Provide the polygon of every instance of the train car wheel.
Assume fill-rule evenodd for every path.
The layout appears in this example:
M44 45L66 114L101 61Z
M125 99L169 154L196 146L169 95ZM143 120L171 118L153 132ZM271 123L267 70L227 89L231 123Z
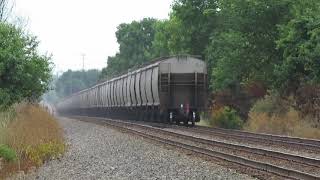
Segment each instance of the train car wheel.
M196 119L192 118L192 126L195 126L195 120Z
M184 120L184 125L187 126L188 126L188 119Z

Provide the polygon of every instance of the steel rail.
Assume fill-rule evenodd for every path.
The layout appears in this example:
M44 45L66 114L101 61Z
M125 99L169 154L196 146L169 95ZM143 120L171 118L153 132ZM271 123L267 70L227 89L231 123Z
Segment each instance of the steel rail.
M192 128L188 128L188 130L194 132L199 133L204 132L210 134L219 135L225 137L231 137L239 139L243 139L247 140L249 139L256 142L264 142L268 141L274 143L299 146L299 147L303 147L305 149L310 149L318 151L320 151L320 141L312 139L308 139L302 138L283 136L266 134L247 132L247 131L232 130L217 128L209 128L197 126L198 127Z
M182 143L155 136L148 134L143 133L139 131L133 129L120 126L114 125L108 123L109 125L116 126L125 130L128 130L133 133L143 137L149 139L165 144L173 146L187 150L193 152L215 158L217 158L234 163L242 165L267 172L280 176L287 178L298 179L302 179L309 180L319 179L320 177L305 173L276 166L267 163L263 163L244 158L211 150L206 149L197 147L195 146Z
M195 128L210 130L218 131L222 132L226 132L234 134L243 134L251 136L258 136L264 138L269 138L286 141L300 143L308 144L313 145L317 145L319 148L320 146L320 140L304 138L297 137L293 137L277 135L261 133L255 133L246 131L236 130L231 130L219 128L212 128L201 126L196 126Z
M320 160L312 158L295 155L280 152L262 149L241 145L228 143L219 141L200 138L173 132L155 127L146 126L146 125L127 122L121 121L116 121L108 119L110 121L112 121L116 123L121 123L146 129L151 129L160 133L167 134L178 137L179 138L204 144L205 145L213 146L217 146L228 149L232 150L241 151L248 153L253 153L253 154L265 156L279 159L286 160L315 167L320 168Z
M125 127L122 125L114 125L117 124L124 124L127 126L139 126L145 128L149 128L149 130L155 130L159 132L161 131L173 135L177 135L190 138L194 138L194 140L204 140L202 139L190 136L189 137L184 135L149 126L121 121L102 118L93 118L94 119L99 119L104 120L103 122L108 125L132 132L143 137L154 140L159 142L191 151L211 157L213 157L228 161L234 163L246 166L281 176L283 177L295 179L320 179L320 177L310 174L298 171L277 166L267 163L260 162L248 159L234 155L228 154L213 150L206 149L191 145L175 141L169 140L168 139L159 137L133 129L129 127ZM313 160L309 161L313 164ZM87 118L91 118L93 117L84 117ZM300 160L300 157L296 158ZM319 162L315 162L319 165Z

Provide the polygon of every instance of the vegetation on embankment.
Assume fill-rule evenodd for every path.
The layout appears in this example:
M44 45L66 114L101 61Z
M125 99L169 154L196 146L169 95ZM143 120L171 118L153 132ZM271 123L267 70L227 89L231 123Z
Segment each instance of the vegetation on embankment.
M305 138L320 139L320 124L318 120L308 113L304 114L294 108L290 105L293 98L285 100L279 97L279 94L272 93L262 99L257 101L251 109L249 113L248 118L245 123L237 114L236 111L229 107L214 107L210 111L210 113L203 116L203 120L198 125L213 127L217 127L229 129L241 129L247 131L259 133L275 134L280 135L293 136Z
M269 95L255 103L249 114L249 118L244 127L245 130L255 132L274 134L283 135L294 136L306 138L320 139L320 131L319 127L320 125L316 118L307 114L303 114L292 107L288 105L292 99L289 99L286 101L273 94L274 95Z
M18 24L10 23L8 19L16 19L12 13L13 3L11 0L1 0L0 3L0 111L6 110L14 104L19 103L22 101L37 102L40 98L49 88L51 77L51 68L52 70L51 56L40 54L38 49L39 43L38 38L27 31L25 27Z
M40 54L38 49L39 43L37 37L31 34L23 26L8 22L11 19L16 19L12 13L13 3L9 0L1 0L0 3L0 157L1 161L0 179L20 170L26 171L33 166L39 166L46 160L58 156L64 152L65 146L61 128L51 115L40 107L32 104L37 104L40 100L42 95L49 90L49 86L51 79L51 71L52 69L51 56ZM22 101L28 102L29 104L20 104Z
M18 171L27 171L32 167L38 167L48 160L59 157L64 153L66 147L64 141L62 129L52 115L39 106L36 105L22 104L8 110L0 113L0 155L4 160L2 169L0 171L0 179L8 176Z

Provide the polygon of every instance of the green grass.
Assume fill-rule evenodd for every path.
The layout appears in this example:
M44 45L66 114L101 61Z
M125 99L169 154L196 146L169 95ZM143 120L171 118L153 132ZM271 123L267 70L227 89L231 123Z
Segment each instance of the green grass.
M16 161L17 157L16 152L12 149L10 148L6 145L0 144L0 157L5 158L3 159L9 162L11 162Z

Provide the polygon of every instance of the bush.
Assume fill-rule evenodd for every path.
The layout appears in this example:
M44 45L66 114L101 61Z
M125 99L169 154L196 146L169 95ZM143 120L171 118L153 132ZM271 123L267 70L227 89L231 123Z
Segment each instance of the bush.
M257 101L253 106L250 111L251 112L261 113L265 113L269 115L276 114L283 114L289 110L288 106L282 98L277 93L273 93L270 95L266 95L265 98L262 99Z
M266 103L265 104L266 100L258 102L260 107L268 107L263 113L263 108L260 108L258 112L257 108L249 112L249 119L245 125L244 128L249 131L263 133L283 135L303 137L306 138L315 138L320 139L320 130L314 126L314 123L312 119L302 118L297 111L292 108L288 108L287 112L280 113L276 108L275 112L270 111L270 107L274 107L275 105ZM261 106L266 105L268 106ZM257 107L259 106L254 106Z
M10 148L6 145L0 144L0 157L5 158L3 159L9 162L11 162L16 161L17 157L16 152L12 149Z
M237 114L237 112L229 107L225 107L213 111L212 117L210 121L210 123L212 126L224 128L229 129L241 129L243 125L243 121L241 119Z
M39 166L47 160L48 160L51 158L56 158L60 156L64 151L65 150L65 146L63 143L59 142L50 142L48 143L40 144L34 147L31 147L31 146L26 149L26 154L29 159L37 165Z

